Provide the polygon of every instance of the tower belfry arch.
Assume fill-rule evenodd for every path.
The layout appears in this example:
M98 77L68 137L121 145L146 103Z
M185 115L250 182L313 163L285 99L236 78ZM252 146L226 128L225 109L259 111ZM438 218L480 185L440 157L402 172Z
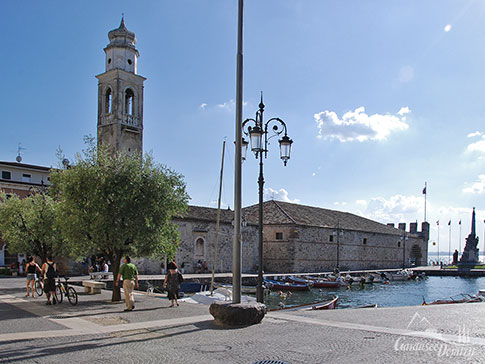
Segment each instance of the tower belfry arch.
M98 112L97 135L98 145L108 146L109 150L114 153L119 152L130 154L143 152L143 83L147 79L137 74L137 65L139 53L135 46L136 42L135 34L127 29L124 22L124 17L122 17L120 26L108 33L109 43L104 49L106 57L105 64L105 72L96 76L98 80Z

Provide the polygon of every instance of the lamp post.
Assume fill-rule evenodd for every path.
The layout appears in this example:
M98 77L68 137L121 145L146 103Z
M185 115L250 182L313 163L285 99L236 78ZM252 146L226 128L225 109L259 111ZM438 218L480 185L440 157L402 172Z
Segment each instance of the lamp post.
M279 137L284 134L279 140L280 152L280 156L285 166L290 158L291 146L293 142L287 135L287 128L285 122L279 118L271 118L265 122L263 118L264 108L263 97L261 92L261 101L255 119L249 118L244 121L242 125L243 133L250 138L251 149L255 154L256 159L259 159L259 176L258 180L259 190L259 230L258 259L258 270L257 301L264 304L263 283L263 188L264 184L263 167L263 157L267 158L269 139L275 136ZM244 161L248 144L243 137L242 144L242 158ZM272 124L272 129L274 134L268 137L268 127Z
M336 229L333 234L333 236L336 236L337 249L336 260L336 270L339 270L340 268L339 263L340 265L340 236L343 236L343 232L340 226L339 222L338 221L336 228Z

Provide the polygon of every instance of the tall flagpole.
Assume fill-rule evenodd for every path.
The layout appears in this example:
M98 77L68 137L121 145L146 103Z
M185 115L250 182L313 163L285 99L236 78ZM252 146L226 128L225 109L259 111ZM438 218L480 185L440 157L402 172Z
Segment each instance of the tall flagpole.
M461 240L462 232L461 219L459 222L459 230L460 228L459 237L459 252L461 255Z
M241 219L242 197L241 187L242 183L242 119L243 79L243 0L239 0L238 4L237 61L236 90L236 101L235 142L236 146L235 155L235 178L234 199L235 203L234 210L234 225L233 248L233 304L241 303L241 274L242 268L241 257L242 253L241 242Z
M427 182L425 182L425 186L423 190L424 198L424 222L426 222L427 221L426 212L427 189Z
M440 264L440 249L439 245L440 237L440 233L439 220L437 221L438 231L437 245L438 255L438 264Z
M449 226L449 253L448 257L449 261L448 264L450 264L451 260L451 219L448 224Z

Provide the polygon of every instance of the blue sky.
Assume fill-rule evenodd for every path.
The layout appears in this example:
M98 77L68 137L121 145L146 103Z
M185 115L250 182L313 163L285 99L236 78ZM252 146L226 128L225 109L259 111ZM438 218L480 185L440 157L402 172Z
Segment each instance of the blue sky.
M423 221L423 182L428 181L428 219L432 224L432 240L437 240L436 220L441 220L440 250L448 250L448 220L452 220L452 248L458 247L459 237L458 220L463 220L462 239L468 234L472 206L476 206L481 249L485 232L485 140L484 113L485 57L485 2L479 1L410 0L405 2L373 1L362 2L307 0L245 0L244 79L244 118L253 117L263 90L267 117L280 117L287 123L289 135L294 141L292 158L285 168L280 161L277 143L272 143L265 165L266 197L358 213L382 222ZM55 150L60 146L69 158L83 148L82 135L96 135L97 82L95 75L104 72L104 47L108 44L107 33L118 26L123 11L127 28L136 33L139 53L138 73L145 77L144 146L159 161L184 174L193 204L215 206L222 142L226 136L228 144L223 203L233 206L235 83L237 0L187 0L179 1L27 1L3 2L0 17L3 32L1 113L2 127L1 160L14 161L18 143L22 143L24 163L56 165ZM243 167L243 204L257 203L257 161L249 155Z

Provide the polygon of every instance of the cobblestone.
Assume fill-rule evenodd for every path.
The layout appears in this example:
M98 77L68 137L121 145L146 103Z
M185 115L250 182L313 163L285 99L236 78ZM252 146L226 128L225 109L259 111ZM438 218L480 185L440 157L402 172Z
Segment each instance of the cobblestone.
M452 305L439 308L428 306L354 310L338 310L323 312L268 314L261 324L235 329L225 329L217 326L209 319L207 306L184 304L177 309L167 309L168 301L144 296L137 301L136 310L125 315L120 312L124 305L107 303L109 293L105 292L101 295L80 298L86 303L78 313L75 308L63 304L55 308L55 314L45 315L45 309L40 302L28 302L29 311L22 312L24 303L0 303L5 311L10 312L10 319L5 314L0 317L0 328L9 320L22 331L33 331L32 327L24 330L22 317L35 321L52 323L54 315L69 318L53 320L70 336L10 340L0 334L0 363L172 363L249 364L262 360L281 360L292 364L355 363L389 364L398 363L441 363L482 363L485 352L485 341L483 337L485 322L485 304ZM10 294L22 300L21 280L0 280L0 289L9 288ZM450 334L439 339L418 336L439 333ZM57 330L43 327L40 333L47 334ZM417 311L419 324L409 323ZM473 330L462 329L472 323ZM460 344L451 340L463 339ZM36 315L36 308L42 314Z

